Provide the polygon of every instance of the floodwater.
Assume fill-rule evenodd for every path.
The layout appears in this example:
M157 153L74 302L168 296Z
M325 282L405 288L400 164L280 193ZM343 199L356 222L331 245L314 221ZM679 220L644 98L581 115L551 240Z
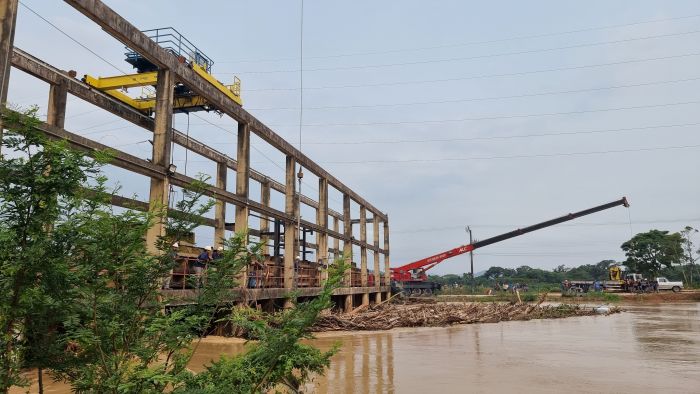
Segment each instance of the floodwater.
M681 303L625 306L626 312L614 315L547 320L520 321L435 328L401 329L384 332L344 333L325 333L312 342L325 349L339 342L342 346L325 377L317 377L307 390L322 393L559 393L700 393L700 303ZM241 341L210 337L201 343L192 361L192 368L199 371L205 363L223 353L231 354L243 351Z

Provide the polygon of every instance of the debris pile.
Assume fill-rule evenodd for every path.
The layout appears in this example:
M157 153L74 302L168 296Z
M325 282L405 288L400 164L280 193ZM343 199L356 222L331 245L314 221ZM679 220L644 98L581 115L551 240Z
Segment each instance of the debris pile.
M398 327L434 327L461 324L484 323L493 323L504 321L563 318L578 316L589 316L599 314L592 308L579 305L541 305L541 301L535 304L479 303L473 303L399 304L387 303L369 307L358 313L330 313L322 314L313 328L314 331L367 330L387 330ZM610 307L605 316L622 311L617 307Z

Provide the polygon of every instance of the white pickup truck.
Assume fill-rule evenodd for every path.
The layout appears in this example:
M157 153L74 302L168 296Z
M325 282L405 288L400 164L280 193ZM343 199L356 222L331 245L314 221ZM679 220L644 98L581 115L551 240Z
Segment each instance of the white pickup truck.
M683 288L683 283L680 281L674 282L676 281L670 281L666 278L664 277L657 277L656 280L658 284L658 290L671 290L674 292L680 292Z

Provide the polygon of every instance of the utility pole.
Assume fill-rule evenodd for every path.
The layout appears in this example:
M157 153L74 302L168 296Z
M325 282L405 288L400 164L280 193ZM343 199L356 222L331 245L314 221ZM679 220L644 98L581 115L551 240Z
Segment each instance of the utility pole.
M472 293L476 292L475 291L475 285L474 270L473 251L474 250L470 251L470 269L471 277ZM470 246L473 242L472 233L470 226L467 226L466 230L469 234L469 242Z

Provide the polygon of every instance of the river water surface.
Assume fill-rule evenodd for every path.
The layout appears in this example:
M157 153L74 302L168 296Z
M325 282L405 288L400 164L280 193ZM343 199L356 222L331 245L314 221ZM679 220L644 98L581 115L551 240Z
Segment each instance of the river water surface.
M342 346L326 375L315 380L309 390L322 393L642 393L700 393L700 303L625 306L626 312L609 316L581 317L563 319L523 321L468 325L440 328L401 329L383 332L345 333L324 333L312 343L325 349L338 342ZM193 369L200 370L205 363L223 353L230 354L241 352L244 346L240 341L211 337L200 344L191 364ZM53 392L65 391L55 386Z
M327 348L338 341L343 345L326 376L315 381L317 392L342 393L483 393L554 393L569 392L622 393L700 393L700 303L624 306L626 312L609 316L581 317L563 319L522 321L457 326L446 328L401 329L387 332L354 333L347 335L329 333L313 341L318 347ZM201 363L219 353L240 351L241 344L207 342L200 345L195 362Z

